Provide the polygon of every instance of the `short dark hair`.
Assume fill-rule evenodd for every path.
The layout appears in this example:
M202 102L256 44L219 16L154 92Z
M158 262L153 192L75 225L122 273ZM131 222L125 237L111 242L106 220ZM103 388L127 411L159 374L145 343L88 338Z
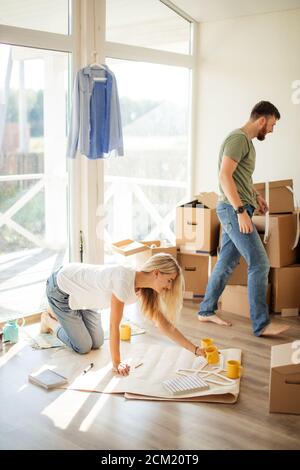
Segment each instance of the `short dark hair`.
M255 120L263 116L265 117L270 116L274 116L278 121L280 118L280 114L277 108L271 103L267 101L259 101L254 107L251 112L250 118L254 120Z

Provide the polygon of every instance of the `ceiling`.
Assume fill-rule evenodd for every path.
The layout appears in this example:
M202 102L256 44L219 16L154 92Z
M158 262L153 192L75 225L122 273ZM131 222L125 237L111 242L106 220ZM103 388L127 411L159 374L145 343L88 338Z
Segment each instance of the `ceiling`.
M173 4L177 6L198 22L202 22L215 21L232 18L273 12L300 8L300 0L218 0L171 0Z

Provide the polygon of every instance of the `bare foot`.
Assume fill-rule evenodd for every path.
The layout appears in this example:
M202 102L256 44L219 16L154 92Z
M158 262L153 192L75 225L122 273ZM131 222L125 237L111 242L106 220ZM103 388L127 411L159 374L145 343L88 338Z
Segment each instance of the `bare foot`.
M49 315L48 312L43 312L41 315L40 333L49 333L51 330L48 324L48 319Z
M281 324L269 323L264 329L260 335L261 336L274 336L279 335L284 332L290 328L290 325L285 324Z
M232 323L229 321L223 320L222 318L215 314L207 316L199 315L198 316L199 321L204 322L212 322L219 325L224 326L232 326Z
M41 314L41 321L40 332L43 333L52 333L57 329L58 325L58 324L57 320L52 317L53 316L49 314L51 313L47 311Z
M46 313L48 313L48 314L52 319L57 320L57 316L51 311L53 310L48 309Z

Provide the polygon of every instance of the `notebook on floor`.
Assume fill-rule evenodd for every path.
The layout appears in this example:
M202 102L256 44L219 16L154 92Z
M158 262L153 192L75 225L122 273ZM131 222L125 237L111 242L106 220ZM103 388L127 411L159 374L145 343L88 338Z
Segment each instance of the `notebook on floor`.
M67 378L50 369L46 369L38 373L32 374L30 374L28 378L29 382L47 389L52 389L68 383L68 382Z

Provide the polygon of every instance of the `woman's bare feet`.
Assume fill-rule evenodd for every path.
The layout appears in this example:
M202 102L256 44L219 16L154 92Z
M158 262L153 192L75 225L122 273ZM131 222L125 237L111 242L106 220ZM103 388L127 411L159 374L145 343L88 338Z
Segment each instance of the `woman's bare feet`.
M52 315L52 314L48 311L41 313L41 321L40 332L43 333L52 333L56 331L58 327L58 322Z
M232 323L229 321L223 320L222 318L215 314L207 316L199 315L198 316L199 321L204 322L212 322L219 325L224 326L232 326Z
M286 331L290 328L290 325L284 324L269 323L264 329L260 335L261 336L276 336Z

